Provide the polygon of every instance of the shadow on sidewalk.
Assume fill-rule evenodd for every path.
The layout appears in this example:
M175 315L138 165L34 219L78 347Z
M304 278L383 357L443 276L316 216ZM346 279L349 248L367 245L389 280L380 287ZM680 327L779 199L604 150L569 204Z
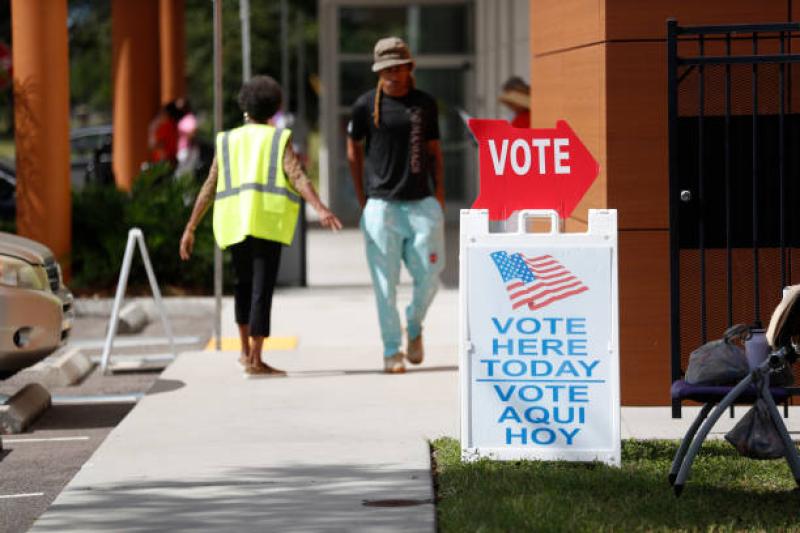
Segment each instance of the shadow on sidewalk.
M167 379L159 378L146 393L147 395L160 394L158 393L170 392L185 387L185 382L179 380Z
M289 372L289 378L306 378L319 377L342 376L373 375L388 375L382 370L378 369L340 370L330 369L332 370L317 370ZM444 366L432 366L413 368L406 367L406 374L445 372L456 372L459 366L453 365L446 365Z
M459 282L459 226L456 222L455 224L447 224L445 227L445 245L446 261L444 270L441 276L442 286L448 288L458 288Z
M363 530L419 531L433 528L435 511L427 484L429 470L392 469L375 466L306 464L272 468L234 469L222 472L219 476L193 480L143 481L110 486L96 485L83 489L67 489L60 498L36 523L33 531L69 531L79 527L81 531L124 531L133 532L182 530L227 531L345 531ZM406 500L409 505L402 507L375 506L375 502Z

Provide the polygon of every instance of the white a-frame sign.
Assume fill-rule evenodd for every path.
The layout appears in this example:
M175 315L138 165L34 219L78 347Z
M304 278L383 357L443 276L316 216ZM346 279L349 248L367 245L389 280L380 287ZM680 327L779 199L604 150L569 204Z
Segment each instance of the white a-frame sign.
M135 247L138 244L151 289L160 317L164 330L168 338L173 360L176 356L176 351L173 333L163 303L158 285L149 256L142 231L138 228L132 228L129 232L116 292L101 359L101 369L104 374L109 373L109 362L114 340L118 327L120 310L126 289Z
M462 210L460 242L460 366L462 455L467 461L476 458L599 461L620 465L620 413L616 210L589 210L587 233L560 233L557 211L521 211L517 232L490 234L488 210ZM549 218L549 233L526 233L527 218Z

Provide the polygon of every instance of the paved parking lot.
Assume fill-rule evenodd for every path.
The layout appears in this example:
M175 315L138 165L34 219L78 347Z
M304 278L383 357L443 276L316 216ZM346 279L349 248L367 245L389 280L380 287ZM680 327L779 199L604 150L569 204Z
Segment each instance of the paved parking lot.
M169 387L169 383L160 383L154 388L161 372L157 370L129 372L104 375L96 368L80 382L74 386L49 389L56 403L47 411L23 434L2 436L3 448L0 463L0 532L22 532L27 530L38 516L44 512L66 484L84 464L109 433L132 410L136 396ZM175 336L187 341L179 347L186 350L201 350L211 337L213 307L209 304L206 312L195 309L191 316L171 316L170 322ZM113 354L168 354L169 346L163 343L164 334L160 324L156 321L136 336L120 336ZM103 338L108 318L97 315L76 317L69 345L81 346L86 355L100 355L101 349L97 344ZM24 372L0 382L0 394L10 396L26 383L35 379L35 373ZM133 346L124 340L137 339Z

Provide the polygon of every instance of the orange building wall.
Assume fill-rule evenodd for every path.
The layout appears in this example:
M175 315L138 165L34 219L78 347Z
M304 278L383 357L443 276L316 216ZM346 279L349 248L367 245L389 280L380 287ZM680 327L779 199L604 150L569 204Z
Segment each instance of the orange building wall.
M112 0L113 83L114 87L114 144L113 167L118 187L129 190L141 164L148 160L148 127L162 105L177 98L186 96L184 0Z
M15 104L15 138L17 157L17 230L19 234L40 241L51 248L68 276L71 235L70 158L69 149L69 71L67 41L67 0L13 0L11 5L13 50L13 85Z
M556 119L566 119L602 165L599 178L567 225L567 229L582 230L587 208L617 208L620 228L619 243L622 397L623 405L669 404L670 358L669 256L667 126L666 19L673 16L682 25L772 22L800 19L800 3L786 0L708 0L704 2L681 2L662 0L530 0L532 119L534 127L552 127Z
M160 56L161 100L162 105L178 98L186 96L185 63L185 47L184 0L159 0L159 22Z
M159 108L161 93L159 78L159 53L158 0L138 0L134 3L127 0L112 0L112 35L113 57L112 69L114 93L113 118L114 151L113 166L116 182L121 189L130 190L134 177L138 174L141 163L148 159L148 127Z

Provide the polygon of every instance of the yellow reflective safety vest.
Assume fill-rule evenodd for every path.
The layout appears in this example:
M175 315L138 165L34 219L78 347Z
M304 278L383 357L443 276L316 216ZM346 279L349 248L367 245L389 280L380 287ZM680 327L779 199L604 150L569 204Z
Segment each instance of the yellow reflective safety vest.
M213 222L214 234L218 245L223 249L242 241L249 236L290 244L292 240L299 213L300 198L284 174L283 165L284 154L290 134L289 130L261 124L247 124L238 128L219 133L216 140L216 158L218 169L216 196L214 204Z

